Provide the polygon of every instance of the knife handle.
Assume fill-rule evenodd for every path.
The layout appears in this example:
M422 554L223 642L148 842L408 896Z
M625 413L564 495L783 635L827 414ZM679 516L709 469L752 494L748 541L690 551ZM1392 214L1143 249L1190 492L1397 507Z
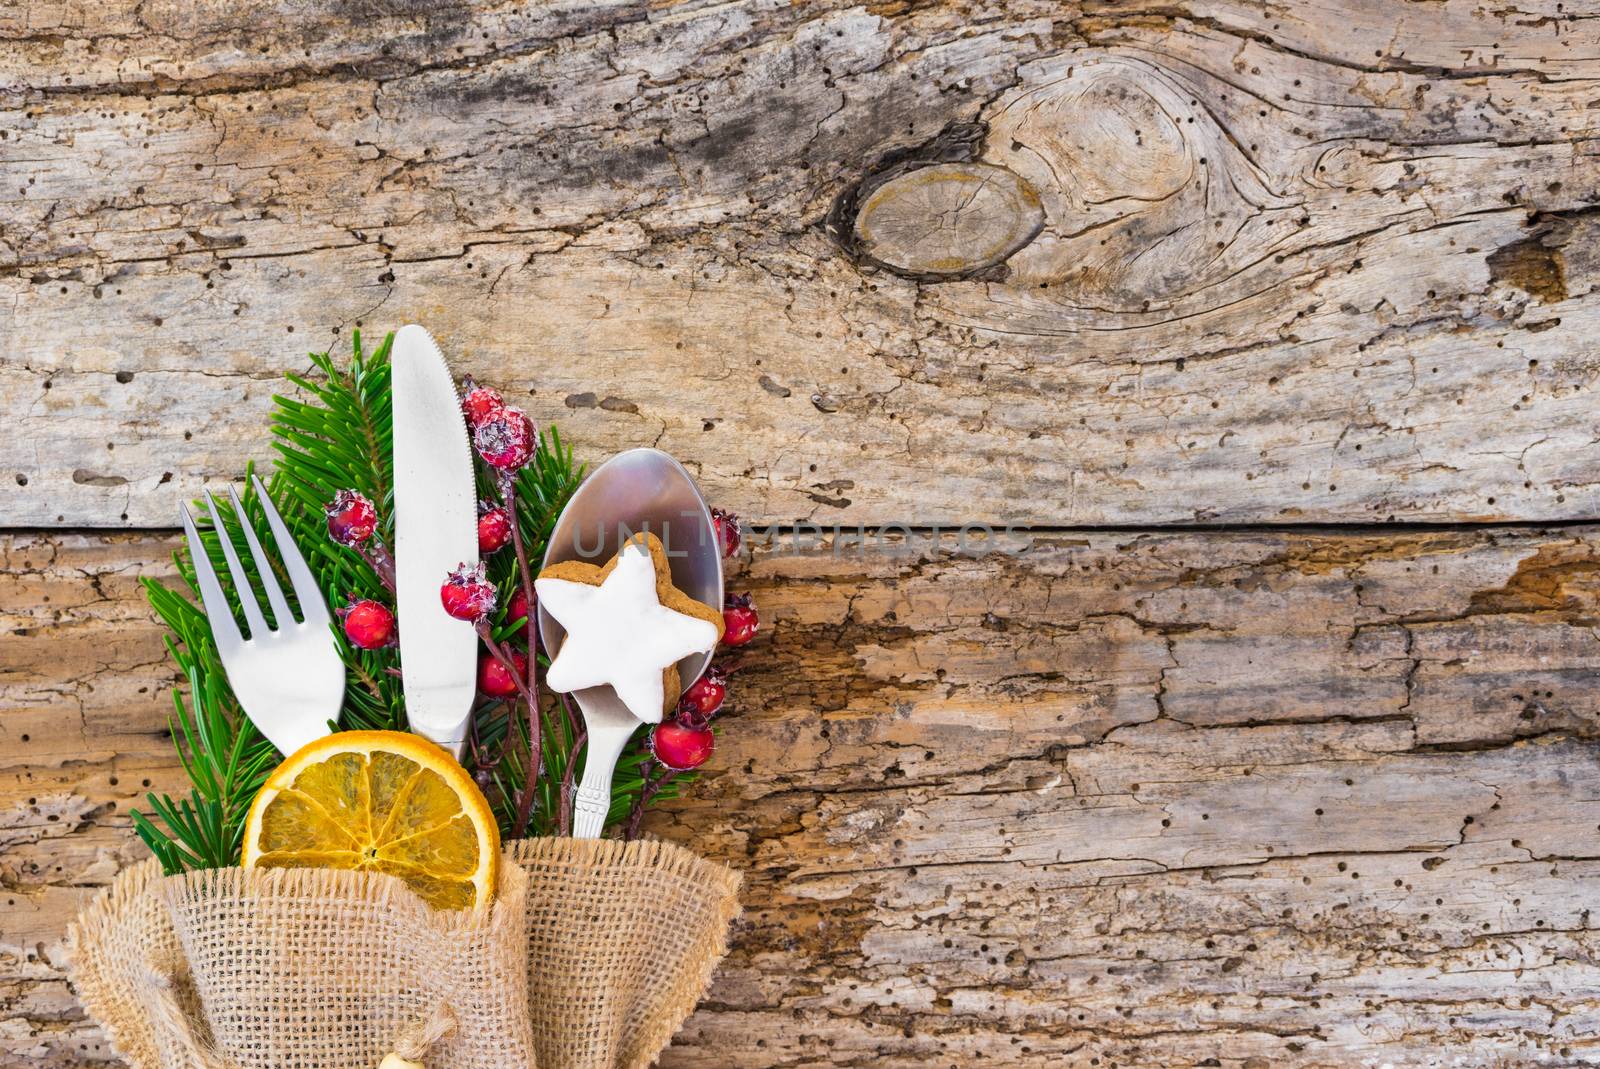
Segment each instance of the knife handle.
M583 839L601 838L611 806L611 784L616 763L624 747L638 725L638 721L632 719L626 726L607 724L593 725L589 736L583 776L574 796L574 813L573 838Z

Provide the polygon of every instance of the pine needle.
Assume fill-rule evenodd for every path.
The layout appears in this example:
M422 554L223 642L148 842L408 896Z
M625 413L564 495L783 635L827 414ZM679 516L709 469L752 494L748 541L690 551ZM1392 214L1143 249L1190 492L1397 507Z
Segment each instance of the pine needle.
M342 367L329 353L312 353L308 373L285 375L301 397L275 396L269 427L276 459L266 486L332 609L355 597L390 602L390 595L363 557L327 538L324 507L340 489L356 489L376 504L380 517L379 538L393 546L392 431L389 357L393 334L367 354L356 330L348 364ZM142 581L150 605L168 629L167 650L187 681L187 697L175 691L171 735L191 787L187 797L147 796L148 812L132 812L134 828L168 873L236 865L242 846L245 819L258 790L283 757L248 721L228 685L199 598L193 566L186 547L174 555L182 589L172 589L148 579ZM540 561L556 518L583 478L583 468L552 426L517 479L518 522L532 562ZM353 647L338 634L339 651L347 667L347 690L337 729L406 729L402 681L388 670L400 666L397 650L364 651ZM553 834L561 775L572 759L572 739L558 710L546 710L545 777L538 786L529 834ZM515 816L511 803L526 778L524 733L489 774L488 792L504 834ZM612 821L623 820L643 785L639 767L646 756L641 738L624 753L613 781ZM495 753L505 739L511 705L489 701L475 714L480 752ZM502 596L497 638L513 633L502 617L516 583L514 555L504 551L489 558L489 574ZM259 502L248 493L241 518L224 507L222 521L237 539L242 521L267 530ZM216 567L224 563L216 530L204 525L199 536ZM489 498L493 483L479 464L480 494ZM658 797L675 796L683 776ZM518 715L515 730L526 733L526 721Z

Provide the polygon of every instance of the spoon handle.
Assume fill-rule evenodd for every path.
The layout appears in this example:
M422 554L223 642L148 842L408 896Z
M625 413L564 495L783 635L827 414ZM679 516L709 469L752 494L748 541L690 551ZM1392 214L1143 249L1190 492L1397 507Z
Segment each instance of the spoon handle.
M611 784L615 766L624 747L638 724L637 719L625 724L591 724L582 780L575 793L573 837L579 839L598 839L602 834L611 805Z

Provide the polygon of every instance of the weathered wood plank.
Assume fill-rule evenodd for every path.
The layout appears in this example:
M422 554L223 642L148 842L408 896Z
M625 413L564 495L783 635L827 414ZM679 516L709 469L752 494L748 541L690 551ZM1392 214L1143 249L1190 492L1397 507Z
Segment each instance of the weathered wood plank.
M640 3L203 5L145 2L0 8L0 525L169 525L177 501L263 457L267 398L297 353L415 317L432 325L463 363L566 427L590 456L652 440L687 459L715 497L761 521L1091 524L1557 519L1600 516L1593 411L1600 22L1557 1L1232 3ZM960 556L949 539L839 554L789 545L759 549L749 568L771 635L742 676L714 773L653 825L749 872L749 910L714 992L664 1061L673 1066L1600 1064L1596 955L1599 530L1574 527L1439 532L1050 533ZM113 1060L62 981L60 935L85 897L138 855L125 810L180 779L163 729L174 677L134 581L169 572L170 537L22 533L4 542L0 593L0 1064L75 1068ZM1011 207L1016 233L997 243L995 198L934 196L930 178L967 176Z
M1594 1064L1600 1015L1593 908L1600 890L1600 718L1594 621L1600 617L1600 528L1413 533L1075 534L988 544L895 540L860 551L781 543L757 547L746 574L766 617L762 640L739 677L712 774L653 826L748 872L747 914L709 999L663 1062L672 1066L1064 1064L1175 1065ZM144 790L177 779L162 730L172 679L133 577L169 573L170 536L9 535L0 586L0 780L0 1060L36 1068L99 1065L111 1058L62 983L59 934L84 898L138 854L124 816Z
M8 524L168 525L178 501L263 455L262 420L278 373L307 347L341 343L353 325L426 320L467 368L515 389L540 419L558 419L597 453L652 440L686 459L717 498L764 520L1099 523L1578 519L1600 515L1592 403L1600 313L1591 248L1600 186L1592 133L1600 23L1560 6L1449 1L1418 6L1316 3L1289 14L1242 3L1186 4L563 4L528 12L460 5L390 5L355 20L338 5L303 5L288 15L220 5L33 6L1 14L0 334L3 338L0 513ZM1044 229L1001 266L918 281L858 262L829 235L829 208L952 123L982 123L988 134L938 142L942 159L1004 169L1039 196Z

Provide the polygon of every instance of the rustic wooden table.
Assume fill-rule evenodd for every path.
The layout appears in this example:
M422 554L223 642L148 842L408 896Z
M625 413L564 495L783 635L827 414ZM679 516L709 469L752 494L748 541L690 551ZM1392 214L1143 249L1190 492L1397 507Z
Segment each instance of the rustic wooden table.
M748 872L747 914L711 993L663 1066L1391 1066L1600 1064L1600 694L1600 422L1598 418L1600 17L1572 0L1008 2L634 2L0 0L0 618L0 1065L39 1069L115 1062L64 982L62 932L79 905L140 854L126 811L181 778L164 728L175 678L136 580L169 574L177 503L263 459L268 399L304 354L418 319L470 368L562 427L587 460L652 442L685 459L714 499L773 529L744 567L768 623L707 780L652 827ZM865 548L819 546L804 524L868 526ZM967 522L1019 528L963 546L947 528Z

